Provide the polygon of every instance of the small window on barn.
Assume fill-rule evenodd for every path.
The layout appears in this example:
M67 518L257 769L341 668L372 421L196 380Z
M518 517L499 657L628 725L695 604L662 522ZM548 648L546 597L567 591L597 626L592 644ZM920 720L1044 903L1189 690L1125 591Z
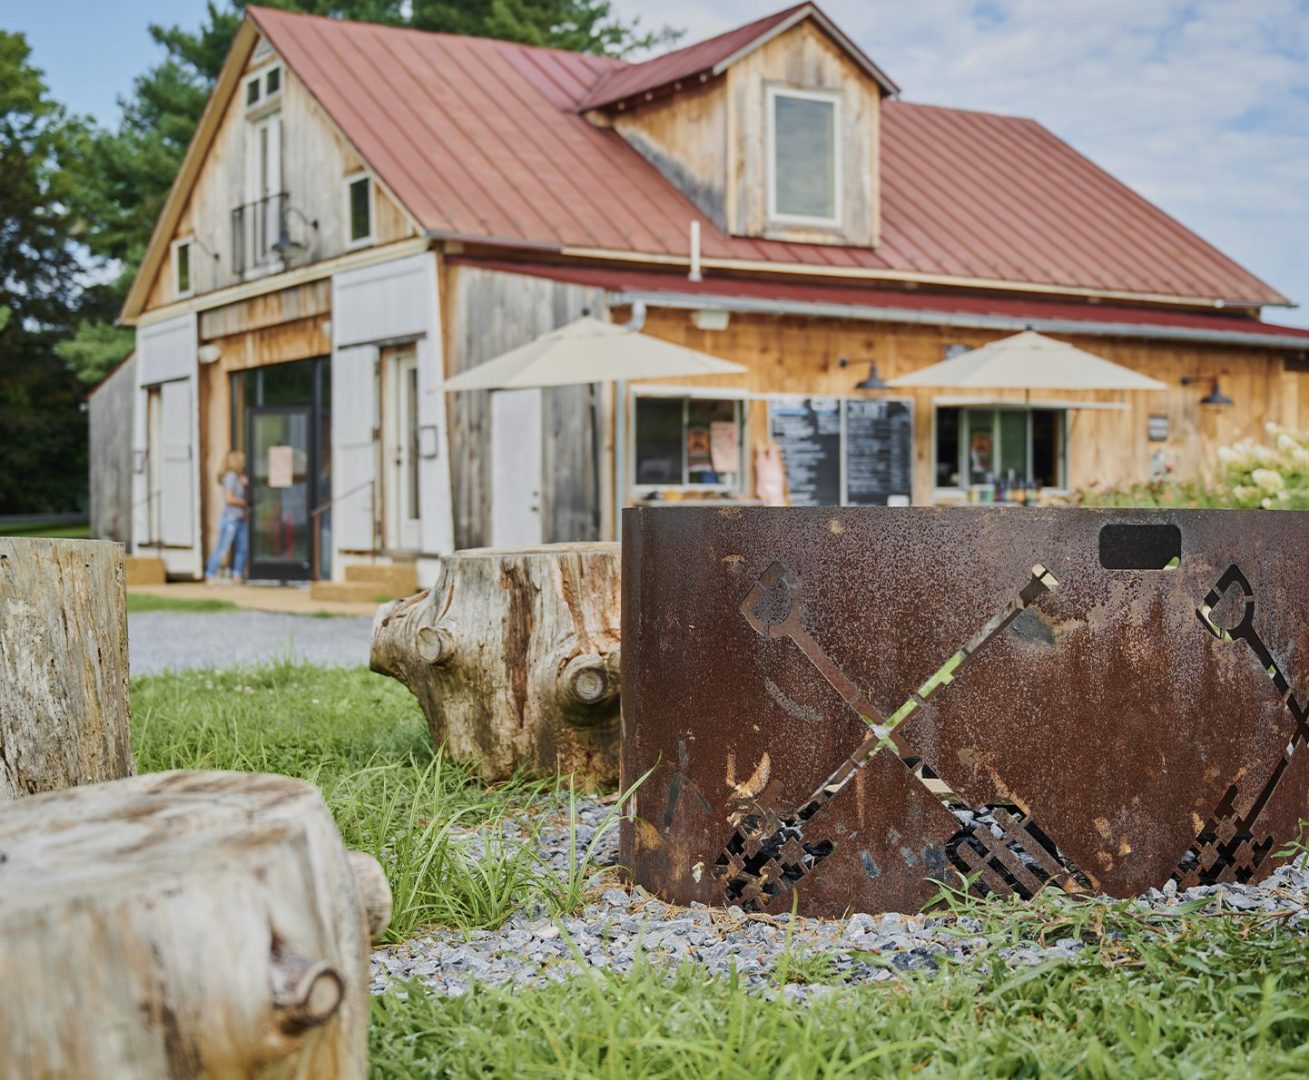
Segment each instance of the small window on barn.
M192 295L193 291L191 257L191 239L186 239L173 242L173 264L175 297L179 299Z
M373 237L373 214L372 181L371 175L365 173L346 179L346 205L348 246L358 246L370 242Z
M270 98L275 96L280 93L282 71L280 66L275 66L268 70L264 77L265 97Z
M840 100L835 95L770 87L767 94L768 117L768 161L769 217L778 222L833 227L839 225L841 194L840 171Z
M636 400L635 428L634 483L639 494L659 488L688 488L736 491L744 486L744 403L734 399L639 396Z
M246 86L246 105L248 109L255 106L261 101L261 80L259 76L255 76L247 81Z

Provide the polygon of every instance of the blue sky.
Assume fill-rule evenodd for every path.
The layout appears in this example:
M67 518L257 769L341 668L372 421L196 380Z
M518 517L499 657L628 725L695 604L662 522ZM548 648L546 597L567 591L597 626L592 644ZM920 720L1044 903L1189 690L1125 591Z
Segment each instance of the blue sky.
M1095 4L1057 0L821 0L825 10L903 87L905 99L1034 117L1294 300L1309 305L1309 0L1096 0ZM150 21L197 26L204 9L203 0L2 0L0 26L25 32L55 93L74 110L111 121L134 76L160 56L146 30ZM688 41L722 31L786 4L736 0L614 0L618 12L687 28ZM1269 320L1309 326L1309 306L1266 310Z

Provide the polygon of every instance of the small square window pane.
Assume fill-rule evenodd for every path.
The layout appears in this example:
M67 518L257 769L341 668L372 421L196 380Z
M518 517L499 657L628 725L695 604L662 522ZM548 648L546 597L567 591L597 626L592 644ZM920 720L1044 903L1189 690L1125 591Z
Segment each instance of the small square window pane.
M837 217L836 192L836 139L834 102L778 94L774 99L774 199L776 212L783 215L833 220Z
M190 243L180 245L176 248L177 286L178 292L183 294L191 291L190 270Z
M272 96L276 94L280 91L280 84L281 68L273 68L267 74L265 80L265 86L266 96Z
M247 83L246 92L246 100L247 106L253 106L260 100L260 82L258 78L253 78Z
M356 241L368 238L371 234L371 200L370 179L364 176L352 182L349 186L350 241Z

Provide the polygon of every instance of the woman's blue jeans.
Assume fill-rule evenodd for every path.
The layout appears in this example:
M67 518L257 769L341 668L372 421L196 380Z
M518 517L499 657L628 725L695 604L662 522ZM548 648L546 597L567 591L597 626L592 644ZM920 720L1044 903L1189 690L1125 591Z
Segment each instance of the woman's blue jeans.
M241 577L245 577L248 540L244 520L224 516L220 522L219 536L215 547L209 558L205 572L207 578L215 578L219 574L221 563L228 550L234 548L232 562L232 575Z

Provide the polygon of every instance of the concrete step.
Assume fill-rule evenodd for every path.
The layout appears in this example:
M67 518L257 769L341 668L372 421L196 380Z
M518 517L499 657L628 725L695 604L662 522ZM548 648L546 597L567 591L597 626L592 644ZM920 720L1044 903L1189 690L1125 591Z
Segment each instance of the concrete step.
M343 582L319 581L313 583L310 588L310 600L320 602L368 603L379 604L406 594L394 594L384 586L374 582L347 581Z
M124 555L125 584L129 587L144 585L161 585L166 583L167 578L164 560L158 557L137 555Z
M366 583L377 587L378 592L384 592L394 599L410 595L418 591L416 567L411 563L375 564L348 565L345 569L345 578L347 583Z

